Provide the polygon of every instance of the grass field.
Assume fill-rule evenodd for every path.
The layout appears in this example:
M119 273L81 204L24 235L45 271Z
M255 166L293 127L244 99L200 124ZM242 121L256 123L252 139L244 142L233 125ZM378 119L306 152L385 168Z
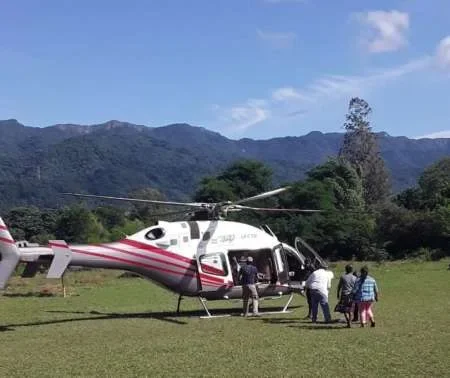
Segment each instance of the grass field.
M117 278L120 273L104 271L72 272L67 275L68 297L61 297L59 283L39 277L26 279L13 278L9 288L0 299L0 377L52 377L75 376L83 377L184 376L247 376L260 377L303 376L432 376L439 377L450 376L450 272L447 268L449 260L438 262L415 263L407 262L371 266L371 273L378 281L382 295L374 310L378 327L361 329L356 325L351 329L345 329L343 323L314 325L303 319L306 312L304 297L295 296L293 313L244 319L238 316L214 319L200 319L194 316L201 306L195 298L182 300L182 310L186 312L177 318L174 314L177 296L139 278ZM212 308L234 308L236 314L240 312L240 302L210 302ZM283 300L264 301L262 307L283 306ZM329 299L333 308L335 301L336 279ZM342 269L342 264L333 268L337 276Z

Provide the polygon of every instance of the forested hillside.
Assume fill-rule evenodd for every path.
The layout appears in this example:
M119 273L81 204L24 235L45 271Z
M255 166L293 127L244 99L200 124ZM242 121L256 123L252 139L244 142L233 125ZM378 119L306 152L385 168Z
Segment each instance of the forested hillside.
M0 121L0 212L21 205L35 205L39 207L58 207L72 200L58 194L62 192L80 192L115 195L127 195L130 191L148 187L156 188L169 199L183 200L192 196L202 177L215 174L236 160L244 158L262 161L273 169L274 185L304 178L306 171L336 155L342 142L343 134L312 132L304 136L256 140L247 139L231 140L209 130L184 124L178 124L155 128L114 121L95 126L59 125L41 128L24 126L15 120ZM391 173L393 190L397 191L415 185L418 177L425 167L442 157L450 155L450 139L430 139L414 140L403 137L393 137L378 133L382 155Z

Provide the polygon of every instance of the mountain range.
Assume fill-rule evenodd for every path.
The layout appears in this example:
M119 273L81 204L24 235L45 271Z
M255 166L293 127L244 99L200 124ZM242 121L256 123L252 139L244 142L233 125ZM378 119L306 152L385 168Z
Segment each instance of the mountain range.
M81 192L95 194L126 196L131 190L148 187L156 188L170 200L186 200L190 198L202 177L216 174L236 159L247 158L262 161L273 169L275 185L302 179L308 169L337 154L343 138L343 133L323 133L315 131L301 137L283 137L264 140L241 139L233 140L207 129L186 124L176 124L160 127L151 127L116 121L111 121L98 125L86 126L71 124L60 124L43 128L26 126L13 119L0 121L0 212L15 206L30 205L55 208L71 201L60 192ZM378 133L381 151L391 174L394 191L398 191L416 184L418 177L425 168L440 158L450 155L450 139L409 139L405 137L392 137L385 133Z

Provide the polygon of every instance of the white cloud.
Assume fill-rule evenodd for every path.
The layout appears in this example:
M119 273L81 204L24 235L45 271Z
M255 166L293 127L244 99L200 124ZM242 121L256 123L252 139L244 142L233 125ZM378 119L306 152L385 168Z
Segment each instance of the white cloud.
M446 130L444 131L436 132L422 136L415 138L416 139L429 138L433 139L440 138L450 138L450 130Z
M424 69L430 66L432 58L427 56L393 68L377 71L367 75L352 76L336 75L327 75L318 79L303 89L297 89L290 87L285 87L274 90L271 97L274 101L295 103L297 105L302 104L308 106L326 100L331 100L349 96L355 96L395 79Z
M296 38L296 34L292 32L271 32L263 31L257 28L257 34L260 39L268 43L272 46L278 48L286 48L292 46Z
M282 87L272 92L272 98L274 101L281 102L288 100L302 100L306 101L309 99L303 95L293 88L291 87Z
M355 14L357 20L365 27L362 38L365 46L370 53L379 53L399 50L407 44L407 39L406 34L409 28L409 14L395 10L390 11L371 11L363 13L359 13Z
M219 113L219 120L225 129L242 132L255 125L264 121L270 117L270 111L267 106L268 105L266 100L256 99L249 99L245 104L233 106L229 108L222 108L218 109Z
M443 38L438 45L436 52L436 58L438 66L443 69L449 69L450 71L450 36L446 36L448 37Z
M315 107L326 104L332 101L364 94L377 87L385 85L389 82L407 75L428 68L432 63L434 58L426 56L399 66L375 72L365 75L346 76L342 75L328 75L320 78L303 88L283 87L273 90L266 99L249 99L245 103L228 108L222 108L218 109L220 129L241 133L258 124L271 118L290 117L296 117L303 116Z

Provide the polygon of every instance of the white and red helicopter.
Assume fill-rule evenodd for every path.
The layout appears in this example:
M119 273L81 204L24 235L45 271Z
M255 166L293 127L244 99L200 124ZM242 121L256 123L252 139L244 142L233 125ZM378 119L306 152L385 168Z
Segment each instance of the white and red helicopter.
M69 266L115 269L133 272L179 294L177 313L183 296L198 297L208 317L213 317L207 307L207 300L237 299L242 297L242 287L237 280L241 262L251 255L259 272L258 293L260 297L278 297L288 294L289 298L281 312L286 312L294 294L302 292L306 272L305 268L306 258L324 267L325 263L311 247L300 238L296 238L295 248L278 240L268 226L256 227L244 223L221 220L230 211L313 212L321 210L266 208L249 207L241 204L275 195L289 189L284 187L234 202L206 203L187 203L68 193L73 196L107 199L173 206L183 206L191 211L200 209L207 212L209 220L168 222L164 221L115 242L95 244L69 245L63 240L51 240L47 246L33 247L21 247L16 244L2 219L0 217L0 289L5 289L8 280L20 262L28 263L22 277L32 277L42 263L50 264L46 278L61 278Z

